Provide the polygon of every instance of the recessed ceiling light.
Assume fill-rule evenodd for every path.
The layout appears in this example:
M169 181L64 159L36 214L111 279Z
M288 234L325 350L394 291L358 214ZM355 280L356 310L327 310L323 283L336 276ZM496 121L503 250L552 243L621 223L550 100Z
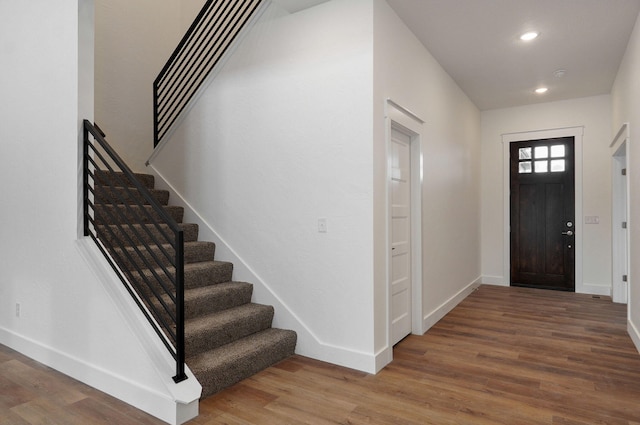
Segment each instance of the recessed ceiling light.
M534 91L538 94L542 94L548 91L548 88L544 87L539 87L541 88L538 88Z
M520 38L523 41L530 41L538 37L540 33L533 31L529 32L528 32L521 35Z
M557 78L561 78L565 76L566 74L566 70L562 69L559 69L554 72L554 76Z

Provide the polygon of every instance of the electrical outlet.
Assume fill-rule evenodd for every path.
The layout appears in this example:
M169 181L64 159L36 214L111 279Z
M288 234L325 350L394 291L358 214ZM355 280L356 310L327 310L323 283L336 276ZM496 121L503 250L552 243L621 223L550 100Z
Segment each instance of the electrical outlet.
M327 231L327 219L325 218L319 218L318 221L318 232L321 233L326 233Z
M16 303L15 308L15 313L16 317L20 317L21 313L21 307L20 303Z

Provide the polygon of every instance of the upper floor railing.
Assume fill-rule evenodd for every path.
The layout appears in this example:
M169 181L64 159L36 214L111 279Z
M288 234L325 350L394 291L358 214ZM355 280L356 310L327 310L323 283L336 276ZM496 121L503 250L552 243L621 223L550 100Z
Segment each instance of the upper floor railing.
M205 80L231 46L246 24L265 0L208 0L205 4L154 82L153 86L154 106L154 148L163 139L184 110Z

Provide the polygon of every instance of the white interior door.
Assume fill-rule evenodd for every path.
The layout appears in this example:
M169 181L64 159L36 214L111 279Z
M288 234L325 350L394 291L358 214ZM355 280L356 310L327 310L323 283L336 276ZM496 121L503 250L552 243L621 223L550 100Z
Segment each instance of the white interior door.
M621 303L627 303L628 299L628 284L627 280L628 272L628 230L627 199L628 195L626 142L623 142L613 157L613 194L612 198L613 202L613 227L612 231L613 239L612 248L613 252L612 277L612 297L614 302Z
M391 244L391 342L393 346L411 332L411 307L412 303L411 284L411 149L411 137L393 128L392 127L391 142L391 213L392 217Z

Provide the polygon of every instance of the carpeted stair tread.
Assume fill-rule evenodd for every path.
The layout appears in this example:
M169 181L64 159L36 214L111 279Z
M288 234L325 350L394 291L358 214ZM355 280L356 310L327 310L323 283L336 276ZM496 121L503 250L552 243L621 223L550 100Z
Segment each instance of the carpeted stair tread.
M153 209L149 204L142 207L137 205L111 205L97 204L94 206L95 214L95 219L97 223L104 224L122 224L130 222L141 223L149 223L160 220L160 214ZM182 223L184 214L184 208L179 206L163 206L164 212L172 218L177 223Z
M123 172L112 172L104 170L95 170L95 181L97 185L109 186L110 182L114 186L123 186L132 187L134 186L129 180ZM134 173L134 175L142 185L149 189L153 189L155 185L155 178L153 175L140 173Z
M206 241L195 241L184 243L184 260L185 264L207 261L213 261L215 257L215 251L216 247L215 243Z
M124 260L123 264L126 269L133 269L135 264L142 268L148 268L150 264L157 264L157 261L166 266L171 264L170 259L174 262L175 255L175 251L171 245L167 244L162 245L164 252L157 246L152 247L150 251L144 250L138 247L138 251L142 254L142 258L133 247L126 247L127 255L123 256ZM215 254L215 245L213 242L201 241L184 242L184 258L185 264L206 261L213 261ZM114 251L119 254L123 251L119 248ZM156 254L154 259L150 253Z
M130 226L126 225L121 227L118 225L96 225L98 233L100 239L104 238L116 247L119 247L119 241L126 246L149 244L156 244L144 228L148 229L151 234L162 243L166 240L164 235L153 224L135 224ZM184 242L196 241L198 237L198 225L193 223L178 223L178 226L183 229ZM162 224L158 226L163 229L163 233L172 238L173 233L167 224Z
M187 358L187 363L204 389L201 398L205 398L249 377L258 372L281 361L294 353L297 338L296 333L292 331L269 328L213 350L207 351Z
M245 282L235 282L231 281L212 285L185 290L185 318L187 320L213 313L240 306L250 303L253 290L253 285Z
M232 280L233 264L228 262L223 262L214 260L188 264L184 264L184 286L185 290L190 289L227 282ZM146 277L142 278L137 270L133 273L133 279L138 282L138 288L147 288L147 282L156 282L161 279L165 287L169 288L174 287L167 274L161 267L151 269L147 268L140 271ZM175 269L172 265L165 268L169 274L173 276ZM165 292L161 288L160 284L156 283L155 288L160 292Z
M214 260L195 263L185 264L184 268L185 280L185 289L189 289L231 281L232 279L233 263Z
M189 357L224 345L271 327L274 311L272 306L251 303L188 320L185 327L185 336L186 352Z
M142 195L136 188L131 187L123 188L125 187L97 186L95 189L95 203L100 204L104 203L109 204L150 204L149 200ZM168 205L170 193L166 190L148 189L151 196L156 202L162 205Z

